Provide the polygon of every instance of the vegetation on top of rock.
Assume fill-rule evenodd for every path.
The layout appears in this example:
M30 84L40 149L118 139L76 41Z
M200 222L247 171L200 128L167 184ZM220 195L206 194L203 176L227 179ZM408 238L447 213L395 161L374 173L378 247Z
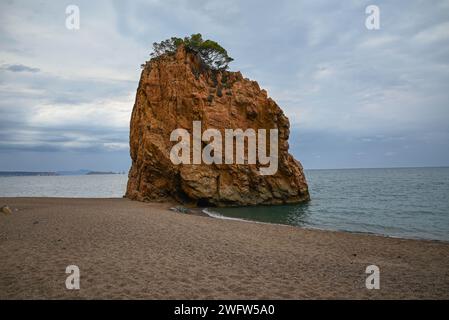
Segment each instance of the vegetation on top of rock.
M203 40L202 36L199 32L198 34L193 34L189 37L180 38L174 37L165 40L158 43L157 42L153 43L153 52L149 55L153 58L157 58L165 54L174 54L180 45L184 45L186 49L197 53L205 64L210 68L214 70L225 70L228 68L228 64L234 59L227 55L227 51L216 42L212 40Z

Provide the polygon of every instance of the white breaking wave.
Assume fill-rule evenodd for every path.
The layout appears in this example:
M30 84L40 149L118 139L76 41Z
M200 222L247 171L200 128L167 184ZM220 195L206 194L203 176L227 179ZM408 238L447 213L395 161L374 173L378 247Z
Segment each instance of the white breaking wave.
M240 218L228 217L221 214L217 212L213 211L211 211L207 208L206 208L201 211L210 217L215 218L227 220L231 220L248 222L257 223L257 221L253 221L247 220Z

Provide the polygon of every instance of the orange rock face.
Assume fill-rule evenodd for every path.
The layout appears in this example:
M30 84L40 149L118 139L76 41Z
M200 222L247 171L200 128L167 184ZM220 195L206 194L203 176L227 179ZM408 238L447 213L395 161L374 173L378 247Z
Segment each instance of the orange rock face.
M288 153L289 121L278 106L256 82L243 78L240 72L214 71L206 68L198 56L181 46L175 54L162 56L147 62L142 72L131 119L130 138L130 152L132 161L127 188L126 197L141 201L163 201L174 200L179 202L201 206L226 206L297 203L309 200L308 188L301 164ZM201 121L202 131L210 128L217 129L224 134L225 129L267 129L278 129L278 171L272 175L262 175L258 172L262 164L183 164L175 165L170 159L170 151L177 141L170 141L170 135L173 130L181 128L192 133L193 121ZM202 142L204 147L209 142Z

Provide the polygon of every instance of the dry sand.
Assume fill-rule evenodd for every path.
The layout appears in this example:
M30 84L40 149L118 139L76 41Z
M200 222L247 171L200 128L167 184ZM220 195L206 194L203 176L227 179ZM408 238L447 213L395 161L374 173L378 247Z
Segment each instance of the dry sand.
M449 298L449 244L431 241L406 240L367 235L301 229L295 227L225 220L178 213L167 210L170 204L141 203L123 199L0 198L0 205L7 204L14 212L9 215L0 214L0 298L38 298L65 299L69 298L168 299L232 299L375 298ZM365 286L365 268L372 263L380 267L381 290L367 290ZM66 266L76 264L81 270L81 290L66 290Z

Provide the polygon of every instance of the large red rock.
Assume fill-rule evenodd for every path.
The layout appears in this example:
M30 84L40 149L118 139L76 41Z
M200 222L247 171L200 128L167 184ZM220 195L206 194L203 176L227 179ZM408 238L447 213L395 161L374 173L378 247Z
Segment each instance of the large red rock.
M165 201L172 200L202 206L226 206L295 203L309 200L308 188L301 164L288 153L289 121L278 106L256 82L243 78L240 72L216 71L208 69L197 55L180 46L175 54L161 56L146 63L141 75L131 119L130 136L130 152L132 161L127 188L126 197L142 201ZM224 129L268 129L279 129L278 169L275 175L263 175L259 173L260 164L184 164L174 165L170 159L170 149L177 143L170 141L170 133L177 128L183 128L192 133L193 121L201 121L203 131L209 128L219 129L224 134Z

